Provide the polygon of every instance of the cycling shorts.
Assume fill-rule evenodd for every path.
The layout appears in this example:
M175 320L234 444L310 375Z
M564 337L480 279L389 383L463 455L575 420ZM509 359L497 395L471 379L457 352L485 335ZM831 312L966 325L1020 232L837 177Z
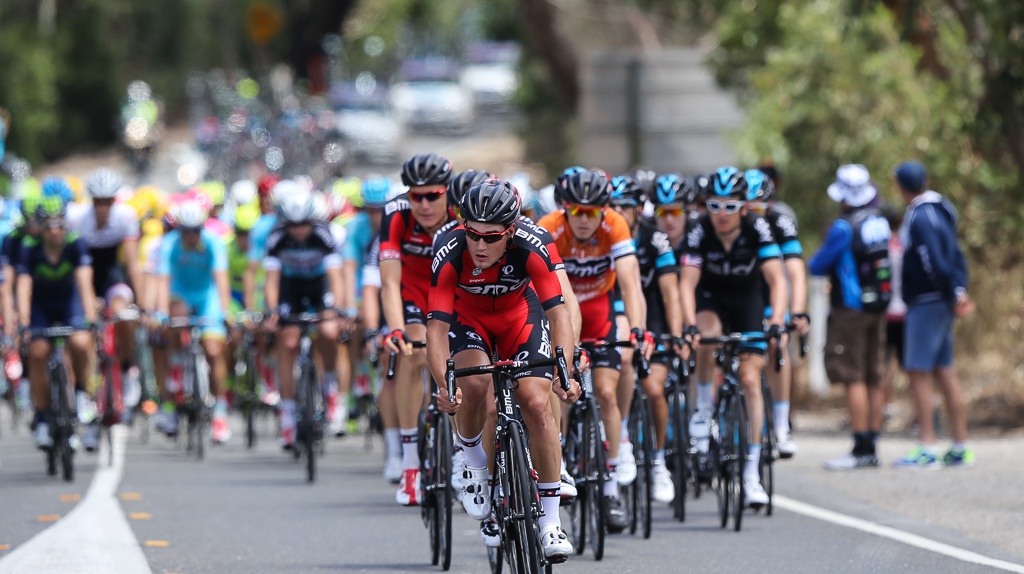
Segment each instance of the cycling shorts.
M426 324L426 313L422 310L427 308L428 296L426 289L419 289L406 285L402 285L401 290L404 318L406 324ZM427 286L430 286L428 281Z
M117 283L110 286L105 293L105 300L108 307L113 300L118 298L126 300L129 305L134 303L134 295L132 289L125 283Z
M615 342L618 338L615 317L614 295L610 292L580 303L580 312L582 319L581 340L601 340ZM621 356L617 347L598 347L590 356L592 368L609 368L617 370L621 370Z
M697 287L696 293L696 313L707 312L715 313L722 324L723 333L739 332L750 335L764 335L764 323L763 316L765 307L760 288L752 288L745 293L740 292L728 293L715 292ZM763 354L767 351L767 343L762 342L743 345L739 348L744 353Z
M224 323L225 318L221 308L219 296L215 287L211 287L204 297L184 297L174 293L171 294L172 300L183 302L187 305L192 316L203 320L209 323L201 328L202 338L213 338L226 339L227 333Z
M334 307L333 295L327 288L327 279L325 275L319 278L304 279L281 277L280 282L279 313L284 317L290 314L311 313L318 313ZM283 324L288 322L282 319Z
M496 356L503 360L537 360L550 358L552 354L548 321L535 293L529 289L522 304L498 313L477 312L472 315L458 314L450 330L451 356L466 350L480 350L490 357ZM553 380L554 367L542 367L515 373L515 378L540 377Z
M55 302L32 302L29 329L34 330L59 325L67 325L81 329L85 324L83 308L81 302L81 298L77 289L68 294L68 299Z

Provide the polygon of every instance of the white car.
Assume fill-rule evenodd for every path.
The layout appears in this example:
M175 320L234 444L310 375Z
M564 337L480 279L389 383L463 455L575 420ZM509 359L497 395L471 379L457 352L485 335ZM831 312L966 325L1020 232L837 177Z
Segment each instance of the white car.
M338 131L343 135L357 159L376 164L392 164L400 162L404 157L403 145L406 134L405 126L398 113L392 107L387 92L378 89L371 94L359 94L339 88L332 88L332 95L336 95L333 102L337 120Z
M516 63L518 62L520 51L518 44L510 42L501 43L489 42L477 42L469 47L469 63L462 72L461 83L472 91L477 108L500 108L509 105L517 88Z
M420 60L409 60L403 66L402 79L391 86L391 100L400 117L410 126L448 133L464 134L472 130L474 120L474 101L472 92L458 81L458 70L451 61L439 58L428 58Z

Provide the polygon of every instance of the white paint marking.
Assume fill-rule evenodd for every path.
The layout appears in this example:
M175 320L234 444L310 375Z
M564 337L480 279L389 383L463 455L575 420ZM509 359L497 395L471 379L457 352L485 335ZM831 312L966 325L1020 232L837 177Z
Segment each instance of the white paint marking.
M947 556L966 562L995 568L1011 572L1024 574L1024 566L1009 562L990 558L974 552L953 546L900 530L838 513L801 502L779 495L773 495L773 506L810 517L867 533L883 537L928 551Z
M123 473L127 429L119 425L114 427L113 465L105 466L102 462L107 460L105 441L98 456L100 465L84 498L68 515L16 548L0 561L0 574L59 573L73 572L86 574L93 573L128 574L151 573L148 563L117 501L116 492Z

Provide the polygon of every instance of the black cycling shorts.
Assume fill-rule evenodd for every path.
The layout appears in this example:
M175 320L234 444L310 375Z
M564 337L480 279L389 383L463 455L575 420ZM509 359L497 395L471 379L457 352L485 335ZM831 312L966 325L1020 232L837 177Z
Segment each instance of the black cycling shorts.
M333 295L327 287L328 283L326 276L312 279L304 279L281 277L280 282L280 292L279 296L280 314L284 316L303 313L318 313L334 307Z
M715 292L697 287L696 293L696 313L707 311L717 315L722 324L723 333L739 332L748 334L759 333L764 333L764 303L761 290L755 287L745 292L737 292L729 293ZM764 343L754 343L748 346L741 346L742 351L757 354L764 354L768 346Z

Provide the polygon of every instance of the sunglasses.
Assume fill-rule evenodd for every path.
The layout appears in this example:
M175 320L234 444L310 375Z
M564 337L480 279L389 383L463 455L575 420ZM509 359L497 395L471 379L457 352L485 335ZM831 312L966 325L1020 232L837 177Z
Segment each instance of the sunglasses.
M728 201L708 200L706 204L708 211L715 214L719 213L732 214L738 212L744 206L745 202L741 201Z
M425 201L432 203L445 196L445 189L441 189L437 191L425 193L409 193L408 195L411 201L418 203Z
M287 228L295 228L300 227L311 224L311 221L304 221L300 222L287 222L285 226Z
M53 230L64 229L66 226L64 220L48 220L40 224L45 229L49 230Z
M189 228L181 227L179 232L183 235L199 235L203 228Z
M93 205L106 206L112 206L115 202L115 198L93 198Z
M499 232L478 232L468 227L466 229L466 239L475 242L482 241L488 244L493 244L499 241L511 232L513 228L511 227Z
M605 208L596 206L566 205L566 212L572 216L584 216L589 218L600 217L604 212Z
M663 206L655 208L655 213L657 217L662 217L670 215L674 217L680 217L684 212L684 208L680 206L672 207Z

